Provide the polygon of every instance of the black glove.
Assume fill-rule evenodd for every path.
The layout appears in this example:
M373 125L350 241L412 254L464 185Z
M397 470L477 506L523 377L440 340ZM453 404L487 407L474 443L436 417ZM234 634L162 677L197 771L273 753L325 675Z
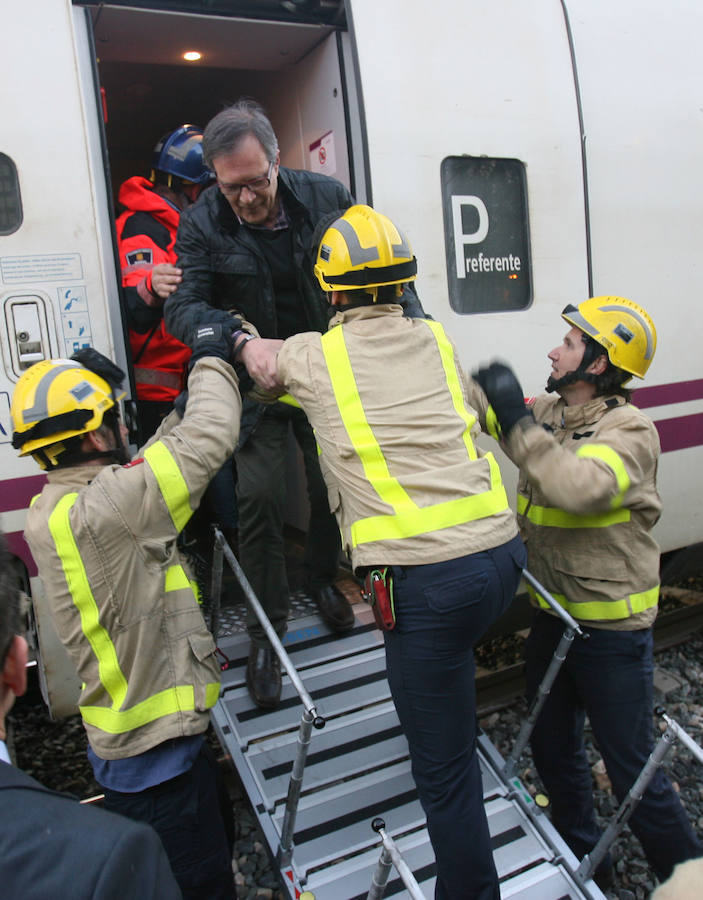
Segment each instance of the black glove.
M501 363L493 362L486 368L482 368L473 374L474 380L480 385L487 397L495 413L504 436L507 437L517 422L526 417L534 419L532 413L525 405L523 391L513 371L507 366Z
M199 359L206 356L214 356L230 362L233 354L232 330L231 326L218 323L204 324L197 326L190 342L192 353L190 363L191 367Z

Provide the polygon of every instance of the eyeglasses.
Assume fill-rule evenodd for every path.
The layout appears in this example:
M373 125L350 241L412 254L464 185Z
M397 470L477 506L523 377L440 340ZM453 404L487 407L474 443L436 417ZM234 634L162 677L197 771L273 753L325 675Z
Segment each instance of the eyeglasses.
M275 162L270 162L267 175L255 179L247 183L239 184L223 184L218 181L218 185L221 192L227 198L233 197L234 198L238 197L244 188L253 193L257 193L263 191L271 184L271 178Z

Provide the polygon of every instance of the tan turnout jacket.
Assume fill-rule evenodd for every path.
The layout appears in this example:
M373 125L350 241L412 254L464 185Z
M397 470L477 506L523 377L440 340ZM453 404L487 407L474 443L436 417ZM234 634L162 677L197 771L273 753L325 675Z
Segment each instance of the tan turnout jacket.
M90 464L50 472L47 484L29 510L25 534L39 569L58 634L74 662L83 686L78 703L91 746L100 758L113 759L136 755L171 738L204 732L219 691L220 673L213 640L204 622L185 563L176 546L176 538L198 504L209 482L233 451L237 438L241 405L234 369L220 359L206 358L196 362L188 382L189 396L183 420L173 411L134 461L125 466Z
M278 357L278 376L306 413L314 429L321 454L320 463L328 489L330 507L339 521L343 547L356 567L440 562L501 545L517 534L515 518L510 510L496 460L473 445L479 431L475 410L466 403L466 380L457 361L455 349L437 322L404 317L400 305L386 304L340 311L333 317L327 334L303 333L287 339Z
M595 398L583 405L569 406L557 395L542 395L531 404L537 424L512 429L506 449L520 469L518 489L518 520L528 551L528 569L579 622L604 629L629 630L649 627L656 617L659 585L659 549L651 533L660 515L661 503L655 483L660 446L657 432L650 418L619 396ZM470 392L484 423L488 403L481 389L474 383Z

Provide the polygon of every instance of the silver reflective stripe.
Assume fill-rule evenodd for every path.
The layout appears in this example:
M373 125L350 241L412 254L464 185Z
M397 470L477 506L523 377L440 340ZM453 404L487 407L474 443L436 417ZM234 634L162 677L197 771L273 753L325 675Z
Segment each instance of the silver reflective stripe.
M135 381L139 383L155 385L180 390L182 383L182 378L180 374L141 367L134 368Z
M593 337L597 336L599 333L598 329L593 327L581 314L578 310L568 313L568 318L574 325Z
M624 306L619 304L613 304L599 307L603 312L610 312L610 311L628 314L637 320L641 325L645 333L647 340L647 345L645 355L645 359L649 360L652 358L654 350L653 345L653 336L649 325L645 319L635 310L628 306Z
M79 363L67 361L65 365L54 367L43 376L36 389L33 406L29 409L25 410L23 414L25 424L44 420L49 417L47 400L49 391L54 379L62 372L81 367ZM80 383L70 391L79 399L82 386ZM92 389L87 382L83 382L87 389L86 393L90 393Z
M398 229L398 233L401 239L401 243L392 245L395 258L403 258L412 259L412 253L408 242L403 232Z
M345 219L340 219L334 223L334 229L340 232L345 239L352 265L359 265L379 259L378 247L374 246L367 248L361 247L356 233L350 224Z

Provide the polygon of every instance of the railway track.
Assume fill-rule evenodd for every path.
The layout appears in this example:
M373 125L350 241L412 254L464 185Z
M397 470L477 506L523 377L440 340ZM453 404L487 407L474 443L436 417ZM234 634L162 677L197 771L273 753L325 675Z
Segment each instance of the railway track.
M660 611L654 626L654 653L662 651L686 640L689 636L703 627L703 592L674 587L663 587L661 592L665 607ZM511 704L524 695L525 686L522 661L502 666L492 671L480 666L480 659L490 645L505 639L497 636L488 643L484 642L477 650L479 661L476 678L477 708L480 717ZM519 599L512 614L512 621L519 625L512 634L517 641L525 638L528 629L530 612L527 604ZM674 608L669 608L672 600L679 604ZM501 629L503 635L509 635L510 631Z

